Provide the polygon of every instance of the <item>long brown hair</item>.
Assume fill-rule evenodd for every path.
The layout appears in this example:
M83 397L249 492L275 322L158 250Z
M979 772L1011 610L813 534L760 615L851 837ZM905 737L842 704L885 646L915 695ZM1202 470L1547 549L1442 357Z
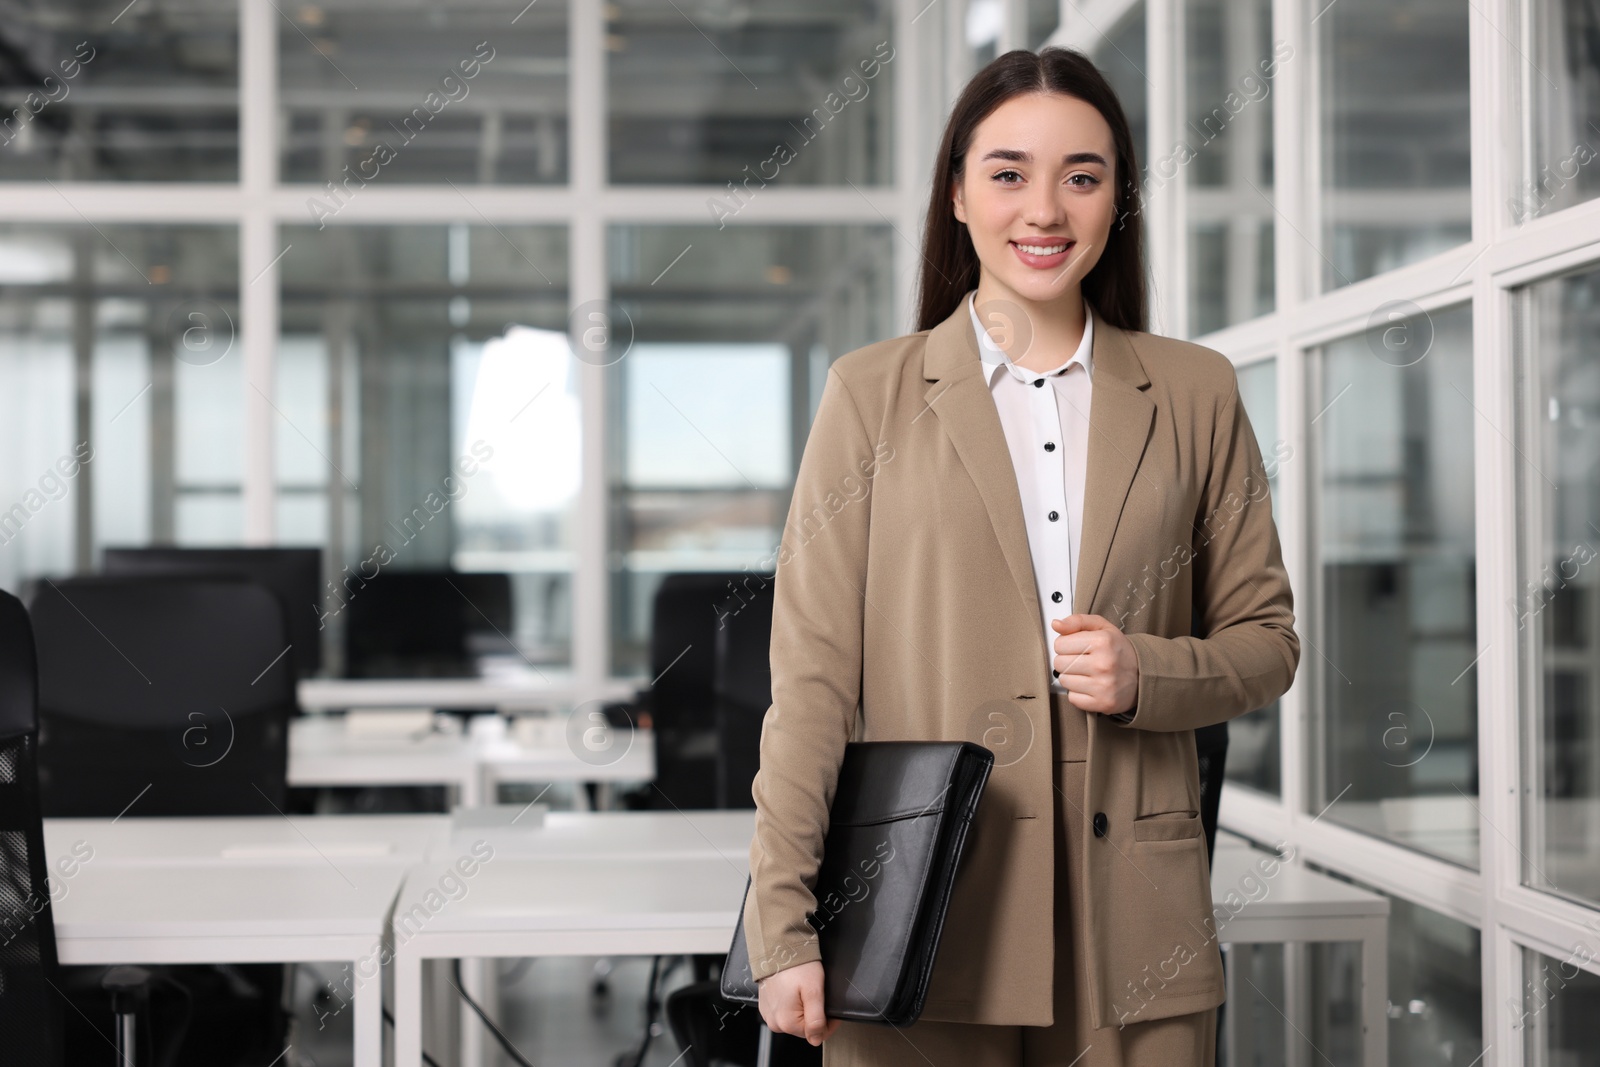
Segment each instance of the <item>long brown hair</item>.
M1099 110L1111 129L1115 152L1116 219L1101 257L1082 283L1082 295L1100 318L1122 329L1147 330L1147 296L1138 164L1130 127L1117 96L1091 60L1079 51L1051 46L1036 53L1020 49L999 56L971 78L954 105L938 150L925 226L916 330L930 329L946 319L980 279L980 264L966 226L953 216L952 201L955 180L961 176L976 127L1001 104L1014 96L1034 92L1059 92L1082 100Z

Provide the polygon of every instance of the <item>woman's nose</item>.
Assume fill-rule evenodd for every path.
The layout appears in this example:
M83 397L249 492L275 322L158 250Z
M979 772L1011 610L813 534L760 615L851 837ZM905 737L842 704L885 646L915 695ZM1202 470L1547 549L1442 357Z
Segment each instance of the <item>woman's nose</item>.
M1058 226L1065 218L1067 213L1056 188L1039 188L1033 193L1024 213L1025 220L1034 225L1042 227Z

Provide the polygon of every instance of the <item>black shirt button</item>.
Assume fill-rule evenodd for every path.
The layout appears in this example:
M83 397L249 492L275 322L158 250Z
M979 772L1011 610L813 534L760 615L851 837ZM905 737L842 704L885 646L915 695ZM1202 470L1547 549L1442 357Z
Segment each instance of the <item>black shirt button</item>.
M1108 823L1106 815L1102 812L1096 812L1093 818L1093 829L1096 837L1106 837Z
M1054 442L1047 442L1044 446L1045 451L1050 452L1054 451L1056 446Z
M1063 594L1059 591L1054 591L1051 595L1052 602L1060 603L1063 599Z
M1033 383L1035 387L1042 387L1044 383L1044 378L1038 378Z
M1058 512L1052 510L1048 514L1048 519L1051 521L1057 521L1059 517Z

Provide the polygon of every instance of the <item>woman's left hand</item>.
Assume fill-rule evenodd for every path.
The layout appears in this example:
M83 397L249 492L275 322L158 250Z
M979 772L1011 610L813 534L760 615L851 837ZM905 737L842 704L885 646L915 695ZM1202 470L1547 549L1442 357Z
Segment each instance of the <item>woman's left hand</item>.
M1138 689L1138 660L1133 644L1122 631L1103 616L1092 614L1074 614L1051 620L1051 626L1060 635L1054 639L1053 671L1059 672L1057 679L1068 691L1067 698L1075 706L1087 712L1116 715L1135 706Z

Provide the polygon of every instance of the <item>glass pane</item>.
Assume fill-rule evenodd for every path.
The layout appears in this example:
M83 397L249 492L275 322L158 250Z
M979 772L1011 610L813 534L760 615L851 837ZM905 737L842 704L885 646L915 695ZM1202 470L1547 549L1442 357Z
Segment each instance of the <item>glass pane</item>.
M1037 51L1061 24L1061 0L1026 0L1026 25L1025 38L1028 43L1027 47Z
M1524 981L1521 1013L1512 1026L1523 1033L1523 1062L1531 1067L1577 1067L1593 1060L1595 1047L1600 1046L1600 976L1581 967L1594 965L1594 949L1580 943L1566 958L1549 957L1533 949L1523 948Z
M1526 80L1532 91L1532 124L1529 141L1531 170L1508 204L1515 223L1591 199L1600 193L1600 176L1590 164L1595 160L1594 131L1600 127L1600 51L1593 47L1593 7L1578 0L1552 0L1527 6L1531 29L1529 64L1536 73Z
M1226 781L1276 796L1281 794L1281 737L1280 700L1275 700L1267 706L1229 720L1225 770ZM1266 359L1236 368L1241 398L1255 432L1267 475L1274 521L1280 521L1279 470L1282 463L1290 454L1289 446L1278 437L1277 384L1276 359Z
M1478 862L1477 761L1474 492L1472 463L1474 426L1470 306L1463 305L1430 313L1398 309L1365 333L1312 352L1309 408L1312 414L1311 517L1315 586L1305 598L1317 613L1319 655L1310 656L1318 724L1311 734L1311 812L1475 869Z
M709 184L728 189L712 217L734 212L767 184L891 183L893 88L897 68L889 0L866 0L819 6L752 0L736 7L663 5L653 0L617 0L607 5L609 176L618 184Z
M0 180L115 181L236 181L239 175L238 0L73 0L67 3L5 5L6 68L0 94Z
M1458 0L1424 0L1408 5L1402 17L1386 0L1354 0L1329 5L1313 2L1321 72L1321 191L1322 241L1318 254L1324 290L1331 290L1421 259L1470 241L1469 4Z
M444 670L442 664L347 664L342 642L349 604L388 573L430 571L446 592L450 572L508 576L483 580L491 588L508 581L510 604L505 611L469 596L465 609L468 651L479 670L537 675L538 667L571 663L571 594L580 446L576 365L568 343L567 236L564 227L455 225L286 227L282 239L292 250L281 260L283 301L278 373L278 509L280 542L323 544L330 559L326 658L340 669L360 673Z
M1519 592L1509 607L1516 617L1521 646L1525 733L1523 878L1528 885L1594 904L1600 897L1600 749L1600 560L1600 353L1594 311L1600 292L1600 271L1592 267L1585 272L1540 283L1519 296L1521 450L1517 470L1521 523Z
M317 199L312 221L336 211L368 182L561 183L568 175L567 6L559 0L474 0L469 4L395 4L379 0L348 0L337 4L284 5L279 12L279 85L283 115L282 171L285 182L335 183L338 191Z
M1146 11L1143 2L1136 2L1129 13L1107 34L1099 39L1086 51L1118 96L1129 124L1135 149L1141 168L1141 185L1153 182L1148 141L1148 109L1149 81L1146 72Z
M243 366L237 339L238 231L224 227L2 225L0 233L0 510L0 584L12 590L29 578L90 569L100 549L109 544L191 543L242 538Z
M1271 35L1271 0L1249 4L1225 3L1221 0L1186 0L1186 126L1183 142L1147 168L1152 186L1184 175L1189 233L1189 335L1198 337L1274 310L1272 80L1287 51L1275 55Z
M612 329L604 358L613 376L608 383L613 670L621 674L647 672L652 600L666 573L718 571L772 573L792 481L828 367L835 357L892 334L891 232L884 227L820 226L618 226L611 231Z
M1285 1017L1286 985L1284 944L1231 942L1222 946L1229 985L1226 1001L1219 1015L1221 1053L1215 1060L1217 1067L1283 1067L1288 1061L1285 1043L1294 1035Z
M968 70L974 73L985 66L999 55L999 45L1005 28L1006 0L969 0L966 10L964 32L968 55Z
M1395 1065L1483 1065L1482 940L1479 930L1446 915L1395 896L1388 896L1388 1063ZM1297 1040L1308 1045L1300 1062L1362 1063L1361 959L1359 942L1313 942L1309 961L1313 1023L1310 1032ZM1376 888L1314 864L1310 869L1383 896Z

